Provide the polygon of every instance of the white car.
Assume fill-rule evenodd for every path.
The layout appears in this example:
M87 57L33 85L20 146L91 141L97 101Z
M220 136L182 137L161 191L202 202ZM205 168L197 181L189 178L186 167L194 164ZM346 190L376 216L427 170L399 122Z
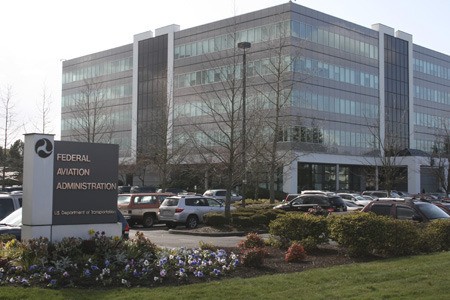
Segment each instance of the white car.
M358 194L350 193L338 193L339 196L346 201L350 201L358 205L363 206L364 206L371 202L372 200L367 199L364 197Z
M197 227L199 223L203 222L203 216L208 213L213 212L225 212L225 206L215 199L207 197L194 195L182 195L180 196L173 196L165 198L159 207L158 217L160 222L165 223L168 228L174 228L178 225L184 224L188 229L193 229ZM231 211L235 209L234 207L230 207Z
M226 198L226 189L211 189L213 190L208 190L204 192L203 196L210 197L211 197L224 203ZM243 197L232 191L231 194L231 200L232 204L234 202L241 201Z

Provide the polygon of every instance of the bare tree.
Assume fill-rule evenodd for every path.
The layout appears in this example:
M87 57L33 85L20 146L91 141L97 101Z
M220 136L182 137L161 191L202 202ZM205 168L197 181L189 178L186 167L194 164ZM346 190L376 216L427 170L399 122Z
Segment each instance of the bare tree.
M34 127L40 132L43 133L47 133L51 131L52 130L51 125L51 115L52 111L51 109L53 104L51 94L48 93L47 89L48 88L44 85L42 89L42 92L40 100L37 104L37 109L39 121L37 123L33 123Z
M450 191L450 176L448 176L450 156L450 130L448 122L443 120L441 124L437 124L435 136L435 141L431 152L430 159L430 164L431 170L433 175L437 178L439 187L441 189L448 195Z
M244 176L244 171L241 166L243 153L242 148L243 144L242 127L242 83L241 76L242 72L241 53L237 47L236 32L227 34L227 41L232 47L221 54L215 53L210 56L204 66L207 71L202 71L200 76L202 81L194 91L195 95L190 99L195 98L188 103L198 112L199 117L195 118L191 126L180 126L174 130L189 138L188 143L192 143L195 151L191 156L191 163L201 163L214 164L217 169L221 169L227 194L225 205L225 217L230 217L231 190L242 183ZM182 119L180 115L179 119L181 124Z
M107 103L105 92L101 83L95 82L94 79L85 79L82 88L73 96L72 103L68 116L72 121L72 131L71 138L76 141L92 143L103 142L110 142L114 125L114 121L111 117L111 108Z
M2 171L2 188L6 187L5 186L5 182L7 165L7 161L8 155L7 148L14 132L12 127L14 123L14 104L13 100L12 87L8 85L5 91L0 91L1 104L1 108L2 112L1 116L3 119L3 136L4 142L3 140Z
M368 125L372 140L367 142L373 145L374 150L370 153L374 160L366 163L373 170L375 170L375 177L377 188L381 186L389 193L396 187L396 185L405 181L407 176L402 162L405 156L405 152L406 146L403 138L401 138L400 134L393 129L392 123L386 122L385 132L381 132L381 127L379 122L376 124ZM407 117L405 111L403 117Z
M289 127L289 118L286 118L286 108L290 106L290 100L294 86L295 62L300 54L301 44L295 44L291 41L289 25L281 19L279 15L273 20L278 21L276 31L278 34L271 40L266 43L269 56L264 60L262 69L254 68L258 81L263 83L261 84L255 83L254 87L256 94L261 96L262 103L255 103L254 109L257 113L253 115L259 117L263 126L257 125L251 128L262 128L263 130L258 139L253 138L254 159L264 161L263 166L268 166L264 171L268 173L268 178L270 202L274 204L275 198L275 187L278 171L286 165L290 164L295 158L291 149L281 149L279 142L282 140L283 128ZM256 162L255 166L262 166ZM303 80L298 79L298 84ZM258 108L264 108L264 111Z

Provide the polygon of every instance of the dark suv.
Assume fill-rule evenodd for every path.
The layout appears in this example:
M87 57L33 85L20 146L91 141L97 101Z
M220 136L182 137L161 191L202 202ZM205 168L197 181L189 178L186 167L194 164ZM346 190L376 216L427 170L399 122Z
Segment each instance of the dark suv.
M373 201L364 207L363 212L372 212L379 215L389 216L398 219L420 221L418 222L426 221L430 221L435 219L439 219L450 218L450 216L437 206L427 202L407 200L401 201L381 200Z
M318 194L304 194L297 197L286 203L283 203L274 207L274 209L281 209L287 211L298 211L307 212L311 208L320 207L330 212L339 212L346 211L347 207L345 203L342 198L336 195L331 196Z

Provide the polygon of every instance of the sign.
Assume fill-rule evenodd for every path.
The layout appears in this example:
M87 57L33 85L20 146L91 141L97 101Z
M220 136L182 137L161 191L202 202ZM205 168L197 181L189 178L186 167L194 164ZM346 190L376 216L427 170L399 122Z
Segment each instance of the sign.
M65 141L56 141L53 150L54 158L53 191L52 225L82 224L117 223L117 185L118 163L118 145L69 142ZM47 151L41 150L40 154L45 155L51 150L45 145L39 145Z

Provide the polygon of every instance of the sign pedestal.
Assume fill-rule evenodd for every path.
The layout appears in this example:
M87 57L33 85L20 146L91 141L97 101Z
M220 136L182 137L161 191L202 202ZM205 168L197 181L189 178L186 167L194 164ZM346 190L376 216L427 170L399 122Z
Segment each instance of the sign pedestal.
M58 241L65 237L72 237L89 238L89 231L104 232L106 236L122 236L121 223L117 223L116 211L117 207L117 175L118 145L96 144L54 141L53 135L43 134L26 134L24 152L23 197L22 222L22 239L27 240L42 237L47 238L51 241Z

